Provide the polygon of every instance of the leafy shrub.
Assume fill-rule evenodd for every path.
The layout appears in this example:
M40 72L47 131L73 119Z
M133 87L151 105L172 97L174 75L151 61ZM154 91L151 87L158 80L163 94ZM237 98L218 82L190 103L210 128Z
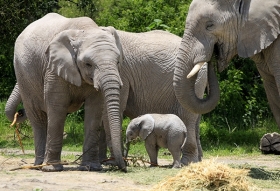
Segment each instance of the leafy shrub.
M203 149L206 150L223 147L224 148L229 147L227 148L240 147L245 147L258 148L259 146L260 140L263 135L268 132L273 132L278 131L278 128L274 120L270 118L263 121L262 126L257 127L249 129L243 128L242 130L241 128L229 129L216 127L212 124L208 122L204 121L200 124L200 137Z
M203 119L211 123L217 128L224 128L229 129L240 128L244 129L261 125L264 119L271 118L272 114L267 101L266 96L261 77L260 76L253 61L249 59L235 58L231 63L227 69L218 75L221 94L220 100L218 105L213 111L209 113L204 115Z

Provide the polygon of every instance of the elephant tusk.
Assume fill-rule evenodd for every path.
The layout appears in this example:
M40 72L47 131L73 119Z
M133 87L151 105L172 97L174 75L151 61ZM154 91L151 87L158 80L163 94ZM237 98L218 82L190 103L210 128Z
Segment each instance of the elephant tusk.
M198 72L203 65L203 64L207 62L201 62L197 64L196 64L191 71L187 76L187 78L190 78Z

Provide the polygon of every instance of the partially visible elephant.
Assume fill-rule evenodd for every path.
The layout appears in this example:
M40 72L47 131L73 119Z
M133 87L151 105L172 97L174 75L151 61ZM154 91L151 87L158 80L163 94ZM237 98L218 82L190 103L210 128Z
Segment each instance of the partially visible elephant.
M201 160L202 152L199 135L199 131L200 115L196 114L184 109L177 100L173 88L173 78L176 58L179 47L180 46L181 38L175 35L165 31L153 31L142 33L133 33L117 30L123 49L123 62L120 68L120 74L123 84L121 91L121 111L125 112L123 114L131 119L147 113L174 114L180 117L184 123L188 131L187 138L187 142L182 151L182 157L181 161L183 164L187 164L191 162L197 162ZM203 97L206 85L207 85L207 66L206 63L200 71L196 83L196 94L201 98ZM107 136L109 148L111 149L110 136ZM108 126L105 114L104 127ZM106 152L103 152L102 159L106 157ZM104 147L99 150L104 151ZM111 132L106 132L107 135Z
M181 158L181 150L186 142L187 136L187 131L186 127L181 119L177 116L173 114L146 114L133 119L129 124L126 131L126 143L129 148L129 142L139 136L143 140L145 141L145 147L150 159L151 166L158 166L158 160L157 162L159 148L168 148L173 158L173 168L181 168L180 156Z
M101 170L98 151L99 129L104 108L108 114L108 126L112 140L112 149L115 155L116 163L121 170L126 171L126 166L122 155L120 105L119 97L122 84L118 69L122 62L122 50L119 38L114 28L110 27L110 31L103 28L99 28L94 21L86 17L68 19L55 13L51 13L38 20L30 24L18 37L15 44L14 65L17 81L17 83L6 105L6 113L9 120L13 120L17 104L22 100L26 115L30 121L34 133L35 153L35 166L44 163L51 165L43 167L42 171L59 171L63 170L63 166L58 164L61 160L61 155L64 125L67 114L76 111L84 104L85 111L84 122L85 129L82 161L80 170Z
M216 76L212 66L215 61L220 72L227 68L231 59L236 55L246 58L249 57L255 62L258 70L262 77L268 100L278 126L280 127L280 56L279 52L280 48L280 0L271 0L267 1L257 0L232 0L228 1L206 0L193 0L189 8L183 38L178 53L174 74L174 88L176 96L185 109L201 114L206 113L215 108L219 99L219 88ZM203 100L196 97L194 92L195 74L200 65L205 62L210 62L209 72L209 85L210 89L209 96Z

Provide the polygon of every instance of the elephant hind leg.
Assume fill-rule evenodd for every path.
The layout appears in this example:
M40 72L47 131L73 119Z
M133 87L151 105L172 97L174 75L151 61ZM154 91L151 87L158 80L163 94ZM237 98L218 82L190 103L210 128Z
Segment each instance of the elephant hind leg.
M34 112L34 109L31 113L28 109L25 108L27 112L29 120L31 124L33 131L34 136L35 156L35 160L34 165L41 165L44 161L46 144L47 134L47 116L45 112L41 111Z
M181 156L181 148L179 145L178 148L174 149L170 150L172 149L168 149L172 155L173 159L173 167L171 168L180 168L181 166L180 158Z

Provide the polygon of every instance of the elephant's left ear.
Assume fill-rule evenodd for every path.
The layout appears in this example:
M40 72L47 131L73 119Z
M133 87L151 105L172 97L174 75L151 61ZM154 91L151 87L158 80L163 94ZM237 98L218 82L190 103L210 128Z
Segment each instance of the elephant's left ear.
M145 140L148 136L153 130L155 125L154 119L151 115L147 114L146 114L144 118L139 125L140 125L140 128L139 135L142 140Z
M63 78L67 81L77 86L81 86L82 81L80 73L77 66L76 61L77 53L80 42L78 37L84 32L81 30L65 30L56 35L52 41L50 43L46 51L46 55L48 60L48 64L47 69L48 69L53 72L57 75Z
M269 46L278 36L280 33L280 1L278 0L267 1L259 0L240 0L238 9L242 19L239 26L240 27L238 35L238 55L242 57L250 57L258 53Z

